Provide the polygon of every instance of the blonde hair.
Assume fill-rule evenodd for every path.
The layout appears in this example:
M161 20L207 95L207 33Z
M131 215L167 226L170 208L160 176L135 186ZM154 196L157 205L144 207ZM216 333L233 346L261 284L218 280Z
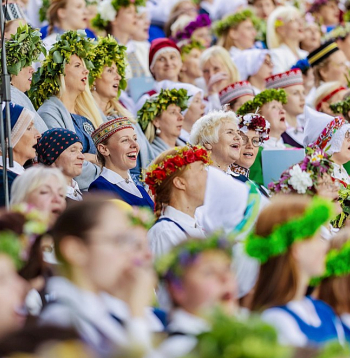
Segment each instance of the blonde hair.
M228 71L228 73L230 77L228 80L232 83L240 81L238 69L232 61L229 53L227 50L220 46L212 46L204 51L201 56L200 61L200 67L203 71L203 69L206 63L212 59L213 57L217 58L224 64Z
M196 121L193 126L191 131L190 138L190 143L193 145L200 145L205 146L205 144L211 144L219 142L219 131L223 123L228 122L232 122L237 126L237 118L234 112L231 111L227 112L221 110L219 111L212 111L207 114Z
M111 99L107 104L106 114L107 116L112 115L116 113L120 116L122 117L126 117L134 124L138 123L137 122L131 113L121 104L117 98L113 98L115 99Z
M75 103L75 111L80 115L85 117L90 120L93 125L94 125L95 129L103 123L102 118L95 101L91 93L88 82L86 83L84 91L77 96ZM63 95L66 91L65 77L62 73L59 78L60 89L57 97L61 99ZM85 68L85 63L86 62L82 61Z
M322 100L335 90L344 86L339 82L337 81L333 81L331 82L327 82L318 87L315 94L315 99L313 103L314 108L316 108L322 101Z
M29 195L35 190L41 186L49 181L52 176L56 177L62 185L64 189L64 195L66 195L67 183L65 178L60 169L47 167L41 165L37 165L26 170L23 174L19 176L15 179L11 188L11 199L10 204L14 205L26 202Z
M295 18L296 15L300 16L300 13L298 9L292 6L278 6L269 16L267 22L267 29L266 33L267 45L269 49L278 48L283 42L280 36L276 30L278 26L276 26L277 19L283 21L281 22L286 22L290 21Z

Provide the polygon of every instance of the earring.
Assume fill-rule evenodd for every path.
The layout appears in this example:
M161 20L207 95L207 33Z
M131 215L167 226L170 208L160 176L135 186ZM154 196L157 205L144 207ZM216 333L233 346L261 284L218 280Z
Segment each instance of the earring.
M160 128L157 128L155 133L157 133L155 134L159 136L161 133L161 132Z
M95 91L96 91L96 87L97 86L93 85L92 90Z

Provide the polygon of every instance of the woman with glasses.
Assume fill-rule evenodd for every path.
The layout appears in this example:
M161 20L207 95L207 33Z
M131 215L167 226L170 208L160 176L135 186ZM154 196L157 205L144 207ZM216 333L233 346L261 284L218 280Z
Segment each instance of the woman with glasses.
M262 145L264 141L268 140L269 137L270 125L265 119L265 118L258 114L252 114L250 113L239 117L239 124L240 134L242 138L242 147L239 159L230 167L233 174L237 179L243 182L247 182L248 181L255 184L252 180L249 179L250 168L254 163L258 155L261 158ZM256 184L258 187L261 194L269 197L268 190L261 185Z

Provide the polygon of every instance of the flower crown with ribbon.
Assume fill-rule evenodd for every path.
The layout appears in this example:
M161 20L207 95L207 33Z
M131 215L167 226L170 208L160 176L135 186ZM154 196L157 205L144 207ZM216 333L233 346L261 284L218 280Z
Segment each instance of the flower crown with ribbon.
M253 99L246 102L237 110L237 114L242 116L249 113L254 113L265 104L271 102L275 100L283 104L287 104L287 96L285 90L281 89L267 89L256 95Z
M281 178L277 181L273 182L268 185L268 188L272 194L277 194L281 193L288 194L304 194L315 195L317 182L325 174L332 175L333 171L333 161L331 160L329 155L317 147L306 147L306 156L301 162L291 167L282 173Z
M157 94L151 97L144 103L143 107L139 110L137 114L139 123L144 132L146 130L149 124L153 122L153 120L169 107L172 103L179 107L183 112L187 107L188 99L190 98L187 94L187 90L183 89L161 89L160 93Z
M160 279L175 282L179 281L182 277L187 267L193 264L200 254L207 251L213 251L217 250L222 251L230 257L232 256L232 241L225 237L219 234L214 234L214 235L204 240L194 239L189 239L177 246L169 253L160 257L155 264L156 271Z
M177 154L166 156L160 163L151 165L148 169L146 173L145 183L148 185L153 195L155 195L156 191L156 187L160 185L166 178L183 167L198 161L201 161L206 164L210 164L210 158L209 154L206 149L200 146L185 146L180 148L178 147L175 148Z
M339 117L335 117L331 122L330 121L319 136L314 144L320 148L320 149L325 150L328 144L331 140L333 136L346 122L344 118Z
M333 204L327 200L316 196L314 196L309 206L301 217L297 217L274 227L272 233L264 237L259 236L252 232L247 236L245 243L245 248L248 255L258 260L262 264L267 262L269 258L281 255L287 252L288 248L294 243L310 238L319 230L321 226L329 221L333 217L334 209Z
M238 121L239 121L238 125L240 130L245 133L249 130L253 131L258 132L263 141L265 141L269 139L270 127L270 123L262 116L258 114L250 113L247 114L242 116L238 116Z
M215 34L219 37L220 37L226 33L229 29L238 25L242 22L247 20L251 20L255 28L259 29L260 22L259 20L250 9L246 9L241 11L234 14L230 15L223 19L218 21L213 24L213 30Z
M89 73L89 82L91 86L96 78L100 78L102 74L104 67L109 67L113 65L111 64L116 64L118 73L121 77L119 84L118 94L120 95L120 90L125 90L127 86L127 82L125 78L126 64L126 47L118 44L118 42L110 35L104 37L99 37L96 45L93 50L94 56L92 60L93 67Z
M11 35L11 39L5 42L6 54L7 55L6 60L9 74L16 75L24 68L32 65L32 63L38 61L41 53L43 53L46 57L46 50L41 39L41 32L37 29L33 29L30 25L25 24L18 27L16 33Z
M176 43L186 39L191 39L193 32L198 29L204 27L210 27L211 25L211 21L208 15L206 14L199 14L195 20L190 22L183 30L179 30L172 39L176 42Z
M137 7L142 7L146 6L146 0L102 0L98 6L98 13L92 21L92 26L98 29L104 30L108 24L108 22L113 21L117 15L117 13L121 7L127 7L131 5L135 5Z
M89 70L93 68L92 60L94 56L93 51L94 45L92 40L88 38L84 30L79 30L77 31L68 31L61 35L58 34L57 41L50 50L44 61L42 66L34 73L31 88L28 94L35 108L38 109L46 99L59 93L60 88L60 84L59 80L60 76L64 74L65 65L70 62L71 55L76 55L84 61L87 68Z

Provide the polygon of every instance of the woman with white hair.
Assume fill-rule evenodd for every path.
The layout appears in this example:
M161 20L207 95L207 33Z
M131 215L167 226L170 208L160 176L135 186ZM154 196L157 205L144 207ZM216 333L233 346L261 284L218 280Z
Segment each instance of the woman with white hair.
M267 43L268 47L271 51L271 56L274 67L274 72L275 74L284 72L290 69L298 60L306 57L308 53L299 47L300 43L303 39L303 34L304 24L300 12L296 7L290 6L282 6L276 8L270 15L267 22Z
M206 90L208 97L209 105L207 108L208 111L216 109L221 109L219 94L220 91L232 83L239 81L239 73L237 68L231 59L229 52L220 46L213 46L203 52L200 61L200 67L203 72L203 76L206 86Z
M54 128L64 128L76 132L83 146L83 151L85 158L82 175L77 180L81 189L86 191L90 184L98 175L98 169L96 157L96 149L90 134L103 122L97 106L90 92L88 80L90 61L93 54L93 43L87 39L84 32L69 31L52 47L42 66L38 71L38 76L34 76L30 97L36 107L40 107L38 112L44 120L49 129Z
M59 215L66 209L66 190L67 184L65 178L60 169L54 168L49 168L42 166L35 166L25 171L22 175L17 177L14 182L11 189L11 206L24 203L34 207L38 210L42 212L43 215L47 215L50 226L54 224Z
M210 154L213 166L218 168L228 174L230 174L230 166L240 158L240 153L242 145L242 138L239 133L236 115L232 112L216 111L212 111L198 120L193 126L191 131L190 140L191 144L204 146Z

